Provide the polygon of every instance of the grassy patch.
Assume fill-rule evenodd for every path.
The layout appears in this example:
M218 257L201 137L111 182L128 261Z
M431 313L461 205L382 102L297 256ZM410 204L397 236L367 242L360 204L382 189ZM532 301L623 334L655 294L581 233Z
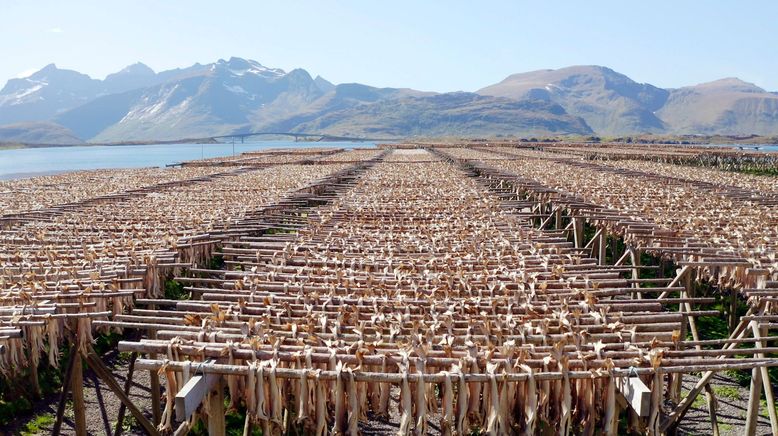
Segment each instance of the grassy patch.
M734 429L733 425L725 423L719 423L718 426L720 431L729 432L730 432Z
M126 413L122 422L122 431L125 433L129 433L140 429L140 426L132 414ZM115 427L116 422L114 420L111 425L112 428L116 428Z
M759 410L760 415L765 416L769 416L767 403L765 399L761 399L760 402L760 412ZM778 412L778 404L773 404L772 406L776 412L777 414Z
M700 409L706 406L706 401L705 396L703 393L699 393L692 403L691 407L698 409ZM682 397L686 398L689 394L689 391L684 389L682 391Z
M96 354L100 356L116 348L120 340L123 339L123 335L116 332L111 332L107 334L102 334L95 337L95 342L93 346Z
M9 379L0 377L0 434L4 434L1 429L18 419L32 416L34 396L30 380L30 369L24 368L20 374ZM68 361L69 349L62 347L58 367L51 367L45 357L41 359L38 368L38 380L42 396L51 395L60 391L62 384L62 375Z
M734 172L738 172L751 175L764 176L778 176L778 169L770 168L772 169L749 169L733 170Z
M751 378L751 372L744 370L727 370L726 375L734 380L740 385L745 387L749 386Z
M31 420L22 428L20 433L24 436L31 435L36 435L44 433L44 429L53 425L55 421L55 416L51 413L45 413L36 416Z
M225 415L225 425L226 435L231 436L242 436L243 434L246 414L245 407L241 407L236 410L228 410ZM204 436L208 434L207 426L202 420L198 420L196 424L190 430L189 434L197 436ZM252 426L251 436L261 436L262 432L259 425L256 424Z
M741 396L739 391L736 387L730 386L713 386L713 391L718 398L725 398L733 400L740 400Z
M125 351L123 352L119 352L117 356L117 359L119 363L121 363L126 364L130 362L132 356L132 352Z
M165 299L178 300L189 300L191 296L190 296L189 292L185 290L183 284L175 280L165 280L165 288L164 295Z

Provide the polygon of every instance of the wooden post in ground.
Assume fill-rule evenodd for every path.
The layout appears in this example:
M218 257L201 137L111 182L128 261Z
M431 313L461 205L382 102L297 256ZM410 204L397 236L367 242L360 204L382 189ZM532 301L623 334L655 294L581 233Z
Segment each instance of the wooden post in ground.
M126 378L124 386L124 393L129 397L130 390L134 373L135 362L137 359L138 354L133 351L129 365L127 378ZM114 435L115 436L121 436L123 423L126 407L124 403L121 403L119 409Z
M583 248L583 237L584 239L583 230L582 219L576 216L572 216L572 224L574 247L577 248Z
M729 312L728 315L728 329L730 333L734 330L737 324L737 312L738 294L736 290L731 288L730 291Z
M699 393L703 390L715 373L714 371L707 371L702 374L700 379L687 395L666 418L661 427L662 431L671 431L683 417ZM744 320L741 320L735 330L728 339L741 339L746 335L748 322ZM738 342L732 342L721 348L724 350L732 349L738 346ZM749 309L747 315L751 315L754 309ZM718 357L723 359L723 356Z
M710 384L705 384L704 389L712 428L713 436L719 436L719 431L716 410L717 403L714 393ZM683 278L684 290L681 294L682 298L694 297L693 286L693 279L694 270L689 270ZM689 327L694 341L700 341L699 332L696 326L696 321L694 317L690 316L685 318L687 318ZM692 307L690 302L679 304L679 308L688 312L692 312ZM703 348L699 345L696 345L696 349L700 350ZM680 372L677 377L683 377Z
M752 435L756 434L756 430L759 412L760 402L762 387L761 372L759 368L753 368L752 372L748 405L746 416L746 425L743 434Z
M225 436L224 384L223 379L220 375L215 388L211 393L209 400L208 435L212 436Z
M34 394L37 399L42 397L41 387L40 387L38 371L38 365L31 361L31 365L29 366L30 370L30 376L32 384ZM35 328L40 328L36 326L30 326L24 334L28 335L31 330Z
M41 398L42 394L40 385L39 381L38 368L36 364L31 364L29 368L30 368L30 376L32 384L34 394L36 398Z
M52 433L52 435L58 436L60 432L62 423L64 417L64 413L67 401L67 397L71 387L73 370L78 353L75 347L71 345L69 349L68 363L67 363L63 381L62 391L60 397L57 410L55 422Z
M608 239L607 234L607 230L603 227L600 232L598 239L598 261L599 265L606 265L606 251L607 245L606 243Z
M672 381L668 385L668 398L676 404L680 403L682 389L683 375L682 373L678 373L674 374L670 374ZM684 350L683 343L688 332L687 329L688 320L686 315L685 315L681 324L681 328L679 334L679 343L676 347L676 350ZM683 313L683 307L679 304L679 311Z
M640 252L633 247L629 246L628 250L630 254L630 260L633 266L639 267L641 263L640 256ZM639 268L632 268L632 279L639 279L640 275ZM637 291L633 298L642 299L642 293ZM640 288L640 284L641 283L637 282L632 285L636 288Z
M759 369L765 395L767 407L773 434L778 434L778 415L775 409L775 400L773 391L769 376L768 367L760 367ZM757 325L757 321L752 321L751 324L753 334L755 338L760 340L755 342L754 346L758 349L766 346L765 342L761 338L767 334L766 329ZM765 353L758 353L755 355L759 358L765 358ZM765 312L769 313L769 301L766 307Z
M161 391L158 372L156 371L149 371L150 377L150 385L152 405L152 422L158 426L161 421L161 401L160 403ZM148 335L150 340L156 339L157 335L155 330L151 330ZM149 353L149 359L157 359L157 354L155 353ZM156 309L156 305L151 305L150 309Z
M75 359L72 373L71 388L74 412L75 430L76 435L81 436L86 434L85 405L84 401L83 382L83 366L82 357L77 346L74 351L75 355Z

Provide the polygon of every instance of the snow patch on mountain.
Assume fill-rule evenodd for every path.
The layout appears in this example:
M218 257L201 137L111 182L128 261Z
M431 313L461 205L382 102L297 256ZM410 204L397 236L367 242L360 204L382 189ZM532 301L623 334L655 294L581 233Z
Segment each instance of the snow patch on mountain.
M37 81L28 78L24 80L29 83L30 87L19 89L12 93L6 95L0 96L0 106L7 105L12 106L24 103L27 97L39 91L49 84L44 81Z
M223 83L224 88L231 92L235 93L236 94L248 94L248 92L242 87L238 85L232 85L232 86L225 83Z

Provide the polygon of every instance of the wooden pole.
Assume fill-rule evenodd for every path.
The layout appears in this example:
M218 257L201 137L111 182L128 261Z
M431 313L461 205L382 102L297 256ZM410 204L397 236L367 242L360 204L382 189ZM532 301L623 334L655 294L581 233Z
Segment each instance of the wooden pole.
M67 397L71 387L73 370L78 353L75 346L71 345L69 349L68 363L67 363L63 381L62 391L60 397L57 410L55 422L52 433L54 435L59 435L64 415L65 408L67 403Z
M731 288L730 291L730 295L728 319L728 328L731 333L736 326L737 322L738 293L735 289Z
M762 388L761 372L759 368L752 369L752 374L750 384L750 391L746 419L746 424L743 434L750 435L756 434L756 430L759 412L761 392Z
M706 371L700 379L687 395L666 418L661 427L663 431L675 426L678 421L682 418L696 397L704 388L715 373L714 371ZM738 326L730 336L730 339L739 339L745 336L747 331L746 328L747 322L742 319ZM731 342L722 349L732 349L738 346L738 342ZM752 310L749 310L749 316Z
M38 371L38 366L31 362L30 366L30 377L32 384L34 394L37 399L42 397L41 387L40 387Z
M704 387L713 434L713 436L719 436L719 431L716 412L716 398L710 384L706 384ZM686 273L683 279L684 287L684 291L682 291L682 298L693 296L693 277L694 271L690 271ZM690 330L694 341L700 341L698 330L696 326L696 321L694 317L687 317ZM685 308L687 312L691 312L692 308L691 303L686 302L679 305L680 308L686 307ZM699 350L703 349L699 344L695 347ZM678 374L679 378L681 378L683 374Z
M778 434L778 414L776 414L775 405L776 405L772 387L769 376L768 369L764 367L759 368L760 373L760 377L763 383L763 387L765 391L765 397L772 430L773 434ZM763 327L759 327L756 321L752 321L751 324L753 335L758 339L767 333ZM755 344L755 349L763 348L766 346L764 342L759 340ZM762 358L766 355L760 352L756 354L756 357Z
M134 373L134 368L138 355L138 353L133 352L130 359L127 378L126 378L124 386L124 393L129 397L130 390ZM122 402L119 407L118 415L115 430L113 435L117 436L121 435L123 429L122 428L126 407L126 405Z
M606 265L606 250L607 246L606 241L608 240L607 236L607 232L605 228L601 228L598 240L598 261L599 265Z
M219 377L215 388L211 393L209 400L208 435L212 436L225 436L225 423L224 386L223 377Z
M152 422L157 426L161 423L161 391L158 372L156 371L149 371L150 379L150 385L152 405ZM155 329L149 332L149 339L156 339L157 334ZM157 359L157 353L149 353L149 359ZM153 305L149 308L154 309Z
M638 268L641 264L640 256L640 252L633 247L629 247L630 259L633 267L632 270L632 279L640 279L639 273L640 269ZM636 292L633 298L642 299L642 292ZM634 288L640 288L640 283L634 283Z
M82 357L77 347L74 351L76 357L73 368L71 387L74 411L75 431L76 435L80 436L84 436L87 434L86 429L85 408L83 386L83 366Z
M573 231L575 248L582 248L584 239L583 228L583 219L575 216L572 218L573 222Z
M680 402L682 387L683 374L667 374L673 379L668 385L668 397L676 404ZM681 329L679 335L680 339L679 344L676 348L678 350L684 350L683 343L687 333L687 320L684 320L681 324ZM683 312L683 305L679 305L679 311Z

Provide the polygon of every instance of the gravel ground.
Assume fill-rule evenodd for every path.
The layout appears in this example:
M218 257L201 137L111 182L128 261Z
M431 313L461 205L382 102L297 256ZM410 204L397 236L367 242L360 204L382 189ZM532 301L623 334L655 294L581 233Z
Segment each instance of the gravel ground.
M719 374L714 376L712 383L717 402L717 418L720 434L724 436L743 435L746 421L746 415L748 404L749 389L742 387L736 382L725 374ZM678 428L678 435L712 435L712 431L707 403L703 392L693 404L682 420ZM767 410L763 407L760 411L756 435L772 435ZM683 383L684 394L693 388L699 378L695 376L685 376Z
M90 435L104 435L113 433L120 403L117 397L89 370L85 370L84 376L87 428ZM742 387L732 379L723 374L714 377L713 384L718 403L718 418L720 434L724 436L742 435L744 430L748 393L748 388ZM712 435L707 407L702 394L689 410L678 428L678 435ZM381 420L370 418L368 425L359 425L364 435L392 435L397 433L400 417L396 407L399 397L399 388L394 388L391 393L390 416L388 420ZM150 380L148 371L137 371L133 379L130 396L137 406L149 417L151 408L150 391ZM128 368L128 363L117 358L113 352L103 359L111 369L118 383L123 387ZM48 413L55 414L58 400L58 394L39 402L36 414ZM68 403L62 429L62 435L75 435L74 428L72 404ZM770 435L771 431L766 409L762 408L758 424L757 435ZM131 417L128 411L124 422L132 421L133 426L126 424L124 434L139 435L144 434ZM429 434L436 435L441 434L437 416L431 416L428 424ZM694 386L699 377L685 376L683 386L684 394ZM29 418L10 429L0 430L0 435L17 434ZM51 426L43 428L40 434L50 434L52 430Z

